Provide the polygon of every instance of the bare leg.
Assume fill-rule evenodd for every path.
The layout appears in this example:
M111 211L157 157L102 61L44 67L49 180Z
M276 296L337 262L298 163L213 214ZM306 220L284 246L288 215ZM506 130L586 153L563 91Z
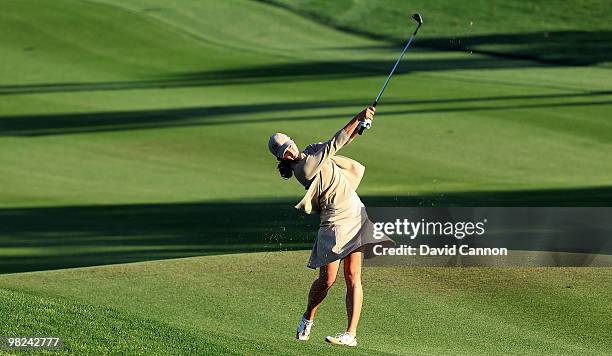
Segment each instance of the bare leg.
M328 291L332 286L336 279L340 263L340 261L335 261L325 266L324 266L319 269L319 277L312 283L309 294L307 308L303 316L309 320L313 320L319 306L327 295Z
M348 322L347 331L356 337L356 331L360 316L363 300L363 292L361 278L362 253L361 249L357 249L347 256L344 260L344 274L347 288L346 299L346 305Z

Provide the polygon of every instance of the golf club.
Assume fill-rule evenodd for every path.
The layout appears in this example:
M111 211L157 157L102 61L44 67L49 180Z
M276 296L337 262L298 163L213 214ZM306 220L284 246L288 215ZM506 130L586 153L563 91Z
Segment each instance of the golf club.
M420 14L416 13L412 17L417 23L417 27L409 39L392 69L390 73L384 82L382 87L378 95L371 106L376 107L377 104L385 90L386 86L387 86L390 79L394 73L397 67L416 35L423 22L423 20ZM366 119L360 123L358 130L359 135L362 135L363 131L370 128L372 122L370 119Z

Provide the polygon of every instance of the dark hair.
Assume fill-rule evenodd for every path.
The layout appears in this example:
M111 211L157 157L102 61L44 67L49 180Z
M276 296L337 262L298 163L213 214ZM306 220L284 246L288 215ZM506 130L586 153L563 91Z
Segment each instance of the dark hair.
M291 165L292 161L292 160L287 159L284 159L280 160L277 167L280 174L285 180L290 179L293 175L293 170Z

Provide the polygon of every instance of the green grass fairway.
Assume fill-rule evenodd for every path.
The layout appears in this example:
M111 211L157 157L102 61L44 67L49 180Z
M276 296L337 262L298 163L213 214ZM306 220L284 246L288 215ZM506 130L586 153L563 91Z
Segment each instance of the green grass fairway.
M301 145L328 138L355 113L371 102L400 49L398 41L410 32L401 14L414 11L402 4L395 13L378 1L371 21L382 25L365 28L359 20L368 14L368 6L345 2L343 11L316 2L184 1L179 5L161 1L63 0L43 3L25 0L6 2L0 15L3 30L0 34L0 208L0 271L12 272L230 252L306 248L311 243L317 219L301 217L292 207L304 191L293 181L283 183L265 146L270 132L286 131ZM611 21L565 21L543 12L540 19L556 19L552 22L536 21L530 4L507 8L502 1L473 4L474 34L458 33L453 14L465 6L451 3L434 7L422 3L426 23L380 105L375 128L342 152L365 163L368 171L359 191L367 205L609 205L612 200L612 121L612 73L601 53L610 42L603 38ZM524 42L524 33L585 30L591 40L563 37L588 49L571 51L544 37ZM475 41L489 35L486 45L497 44L500 48L469 51L444 44L454 40ZM580 6L586 18L610 3L593 0ZM516 18L528 14L511 33L508 16ZM514 44L534 60L516 59ZM559 61L541 57L542 50ZM571 6L559 4L559 12Z
M302 145L329 137L351 116L372 101L400 46L335 30L277 6L251 1L185 1L175 5L160 1L92 1L60 0L48 3L28 0L7 2L0 16L3 24L0 75L0 187L0 205L14 207L253 200L297 198L302 190L293 182L284 184L278 179L273 158L266 151L266 136L275 131L287 131ZM612 171L612 124L608 118L612 105L611 70L604 65L574 66L490 56L469 52L418 47L418 40L381 103L376 128L343 153L359 158L369 169L360 191L363 196L400 196L481 191L524 191L522 202L539 202L530 191L557 188L570 204L593 202L577 192L568 196L562 190L608 187ZM422 28L423 42L429 41L440 25ZM447 13L423 13L434 19ZM575 19L575 27L591 26ZM605 190L604 203L610 202L610 192ZM403 26L398 36L411 32ZM603 26L594 22L593 32Z
M256 354L308 354L328 352L354 354L457 354L470 355L511 354L575 354L606 355L612 346L609 334L611 320L612 276L605 268L506 269L484 268L367 268L364 272L366 301L359 338L361 345L356 349L348 350L327 345L323 340L326 335L338 332L344 327L344 282L341 276L320 311L311 341L304 343L292 340L295 325L302 310L306 289L315 273L302 271L307 254L303 252L283 252L204 257L0 276L0 314L5 334L57 333L63 336L69 351L79 353L95 350L101 352L156 353L163 349L178 354L193 352Z
M312 243L318 218L301 216L293 207L305 191L294 181L281 181L265 145L271 132L288 132L300 146L330 138L346 121L372 101L413 26L408 15L418 9L426 22L379 106L374 128L341 152L368 167L358 193L369 206L457 205L462 206L609 206L612 202L612 4L608 1L443 1L197 0L5 0L0 13L0 334L61 334L73 353L220 353L299 354L331 351L321 340L326 334L340 331L344 321L342 286L336 287L321 313L312 343L297 343L291 338L313 273L305 267L307 252ZM610 352L612 269L408 269L374 268L365 270L367 296L358 353L475 354L604 354Z

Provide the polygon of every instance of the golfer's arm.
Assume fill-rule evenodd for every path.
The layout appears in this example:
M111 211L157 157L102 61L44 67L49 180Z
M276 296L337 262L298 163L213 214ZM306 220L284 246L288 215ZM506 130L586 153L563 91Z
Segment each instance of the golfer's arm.
M306 179L311 180L319 172L321 168L330 158L336 154L336 152L349 142L350 138L349 131L346 131L345 128L338 130L332 138L324 143L317 144L316 146L318 149L314 152L306 156L303 168Z
M351 142L358 133L358 127L360 122L356 115L350 122L345 125L344 130L349 136L349 141L348 139L347 144Z

